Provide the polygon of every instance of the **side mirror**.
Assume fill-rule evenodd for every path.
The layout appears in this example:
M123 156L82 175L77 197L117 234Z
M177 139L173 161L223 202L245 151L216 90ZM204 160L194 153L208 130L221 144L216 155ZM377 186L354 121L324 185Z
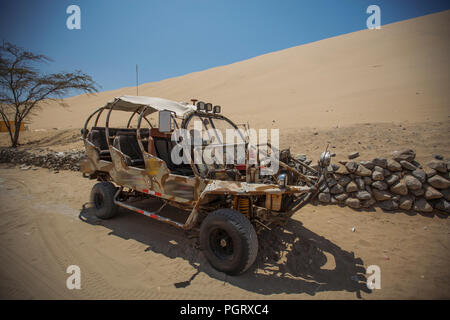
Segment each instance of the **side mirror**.
M161 111L159 111L159 131L163 133L169 133L173 131L173 127L172 125L173 123L171 115L171 111L163 110Z

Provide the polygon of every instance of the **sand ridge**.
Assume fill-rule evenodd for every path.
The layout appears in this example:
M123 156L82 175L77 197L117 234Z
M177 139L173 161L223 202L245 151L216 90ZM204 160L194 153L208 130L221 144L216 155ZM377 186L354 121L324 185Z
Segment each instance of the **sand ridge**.
M369 122L399 122L446 121L450 115L449 62L450 10L382 26L381 30L364 30L278 51L235 63L156 82L139 85L140 95L161 97L178 101L186 101L195 98L222 105L224 114L244 122L248 120L253 127L268 127L273 119L281 129L309 126L338 126ZM45 128L80 128L90 113L114 97L122 95L133 95L137 92L134 86L91 95L80 95L65 100L68 108L61 108L53 102L43 108L43 112L36 116L30 125L32 129Z

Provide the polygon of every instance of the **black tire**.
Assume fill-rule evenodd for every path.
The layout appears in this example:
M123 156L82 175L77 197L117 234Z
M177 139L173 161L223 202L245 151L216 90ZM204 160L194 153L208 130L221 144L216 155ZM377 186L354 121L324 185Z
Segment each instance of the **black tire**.
M219 209L209 214L202 223L200 231L200 245L209 263L216 269L230 275L237 275L246 271L254 262L256 258L258 249L258 242L257 235L253 226L247 218L239 212L231 209Z
M118 206L114 202L114 197L117 190L113 184L109 182L100 182L95 184L91 191L90 197L90 201L93 205L92 204L92 209L97 217L101 219L109 219L113 217L117 214L118 210Z

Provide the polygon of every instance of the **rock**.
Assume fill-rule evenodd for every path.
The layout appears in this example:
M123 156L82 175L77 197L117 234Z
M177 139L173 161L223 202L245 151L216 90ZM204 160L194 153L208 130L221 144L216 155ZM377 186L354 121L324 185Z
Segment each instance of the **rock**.
M331 199L330 203L332 204L336 204L339 202L334 198L336 197L332 196Z
M450 204L447 200L443 199L441 199L435 203L435 208L441 211L448 213L450 213Z
M433 160L428 163L427 162L428 167L429 167L439 172L443 173L447 173L447 167L443 160Z
M424 195L425 191L421 188L422 189L412 190L411 189L411 193L415 196L418 197Z
M401 160L400 163L402 167L408 170L415 170L417 169L416 166L415 166L411 163L405 160Z
M392 157L394 160L399 162L403 160L410 162L414 160L416 155L414 151L410 149L404 149L406 150L395 151L392 153Z
M372 192L374 196L374 197L377 201L381 201L391 199L392 197L392 195L387 191L382 191L377 189L373 189Z
M417 168L423 169L422 168L422 167L420 163L414 160L415 161L411 161L411 165L412 164Z
M351 182L347 184L346 188L346 192L348 192L349 193L358 191L358 187L354 181L351 181Z
M360 156L359 153L360 152L352 152L348 154L348 158L350 159L354 159Z
M373 170L384 174L384 168L383 168L379 166L374 166L374 169Z
M390 176L386 179L386 182L389 184L387 185L391 185L395 183L400 180L400 177L398 175L394 174Z
M342 186L346 186L351 180L351 178L347 176L343 176L338 179L338 183Z
M360 176L371 176L372 173L371 170L370 170L365 167L361 165L358 165L358 166L355 173Z
M369 177L364 177L363 179L365 184L368 185L370 185L372 183L372 179Z
M386 183L382 181L374 181L376 182L372 183L372 187L377 189L380 190L387 190L388 188L388 187L387 183Z
M426 198L417 198L415 202L413 207L414 211L428 213L433 211L433 209L431 205L424 199Z
M439 173L437 174L444 178L448 180L450 180L450 172L445 173L447 174Z
M391 172L387 169L383 169L384 178L385 177L387 177L391 175Z
M331 200L331 195L328 193L319 193L318 198L320 202L325 203L329 203Z
M330 190L330 193L333 194L339 194L344 192L344 188L339 184L334 185Z
M386 201L382 201L378 202L379 207L385 210L391 211L394 210L398 209L398 203L396 201L390 200L384 200Z
M358 177L356 178L354 179L356 180L354 180L356 184L357 185L359 190L363 190L365 186L364 180L362 178Z
M337 184L337 182L333 176L334 175L329 175L327 181L327 185L330 187L332 187Z
M381 168L386 168L387 166L387 160L384 158L377 158L373 159L372 163L376 166L383 167Z
M426 174L424 170L422 169L417 169L413 171L410 173L422 183L425 183L426 181Z
M369 161L360 161L360 164L364 166L366 168L370 170L371 170L375 167L374 166L373 162Z
M402 179L396 184L391 186L390 188L391 192L395 193L396 194L403 195L407 195L408 193L408 188L404 180Z
M431 178L432 176L436 175L437 171L431 168L427 167L425 167L424 170L426 174L427 178Z
M446 189L450 187L450 181L438 175L436 175L428 179L428 183L435 188L440 189Z
M438 160L443 160L443 156L439 154L433 154L433 157Z
M345 165L341 166L334 172L337 174L344 175L348 175L349 173L349 172L345 166Z
M439 173L438 174L448 180L450 180L450 172L445 173L447 174Z
M374 170L372 174L372 180L377 181L379 181L384 180L384 176L383 172L378 171Z
M345 164L346 169L351 173L354 173L356 170L358 166L354 161L350 161Z
M426 187L425 185L425 199L429 200L434 199L438 199L443 197L443 194L431 186L427 185Z
M333 163L331 164L332 170L332 171L336 172L339 168L340 166L337 164Z
M450 201L450 189L444 189L440 191L445 199L448 201Z
M353 198L348 198L345 200L345 204L350 207L353 208L357 209L361 207L361 204L359 199Z
M409 190L418 190L422 188L422 184L418 179L411 175L406 175L404 179L405 179L405 182Z
M404 210L410 210L412 207L414 201L414 197L410 195L408 195L400 197L399 204L399 208L403 209Z
M394 160L390 159L388 159L387 162L387 168L391 171L395 172L396 171L401 171L402 169L402 167L400 163Z
M356 193L356 197L361 200L368 200L372 198L372 197L370 193L366 191L359 191Z
M368 200L365 200L361 201L361 205L363 208L367 208L375 204L376 202L376 200L372 198Z
M341 194L337 195L334 196L334 197L337 201L342 202L343 202L348 198L348 194L344 193Z

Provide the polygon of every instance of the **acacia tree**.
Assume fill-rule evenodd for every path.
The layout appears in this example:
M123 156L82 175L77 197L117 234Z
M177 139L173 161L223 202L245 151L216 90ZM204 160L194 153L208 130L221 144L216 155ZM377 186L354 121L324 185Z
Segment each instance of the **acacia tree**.
M60 105L64 105L62 98L73 90L89 93L98 92L97 83L93 81L91 77L79 70L72 72L64 72L48 74L41 73L35 66L40 63L47 63L53 60L43 54L35 54L5 41L0 48L0 114L9 132L12 147L17 147L19 138L20 128L23 121L41 107L42 105L51 100L58 101Z

